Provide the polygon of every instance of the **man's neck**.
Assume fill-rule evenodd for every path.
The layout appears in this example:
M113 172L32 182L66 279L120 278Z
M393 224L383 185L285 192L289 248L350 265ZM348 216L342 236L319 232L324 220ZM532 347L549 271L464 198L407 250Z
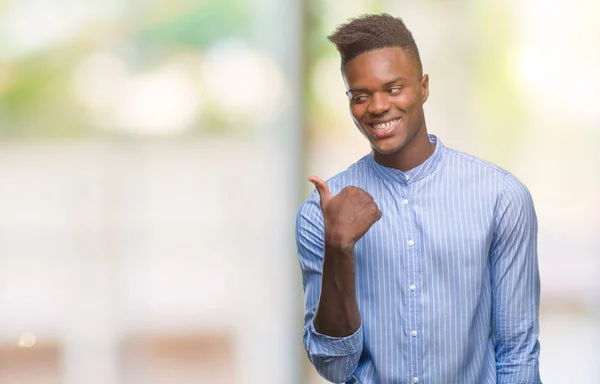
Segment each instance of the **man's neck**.
M405 172L418 166L426 161L433 153L435 149L435 144L430 141L425 127L424 126L407 145L399 151L393 154L383 155L374 150L374 159L380 164L387 167L397 169L403 172Z

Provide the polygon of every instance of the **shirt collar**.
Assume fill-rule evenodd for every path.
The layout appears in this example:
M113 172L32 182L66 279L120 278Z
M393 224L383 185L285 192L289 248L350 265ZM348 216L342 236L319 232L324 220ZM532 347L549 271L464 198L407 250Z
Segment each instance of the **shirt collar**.
M377 176L385 180L392 181L396 181L404 184L408 184L416 181L432 173L443 159L444 147L443 143L434 135L429 134L428 136L431 143L435 143L435 149L431 156L428 158L421 164L405 172L392 168L386 167L378 163L371 154L367 156L367 161Z

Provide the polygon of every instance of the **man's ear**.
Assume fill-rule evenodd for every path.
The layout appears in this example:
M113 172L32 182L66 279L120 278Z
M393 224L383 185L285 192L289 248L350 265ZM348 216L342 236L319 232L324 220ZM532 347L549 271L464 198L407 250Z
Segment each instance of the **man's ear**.
M421 88L422 96L423 103L427 101L429 94L429 78L428 74L424 74L421 80L421 85L420 83Z

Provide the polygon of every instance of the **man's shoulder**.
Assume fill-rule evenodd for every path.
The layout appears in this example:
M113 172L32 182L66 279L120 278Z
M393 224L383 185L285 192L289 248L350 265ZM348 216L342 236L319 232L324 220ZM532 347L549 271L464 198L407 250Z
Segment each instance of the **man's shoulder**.
M501 177L503 177L510 173L510 172L503 168L489 161L484 160L476 156L451 148L445 147L445 154L449 157L450 161L458 166L471 168L474 170L480 171L482 170L487 172L494 173Z
M445 152L451 164L450 166L460 168L461 170L470 169L472 175L482 182L486 180L494 184L499 194L507 191L511 194L517 195L524 198L530 197L530 193L526 185L511 172L489 161L484 160L476 156L460 151L446 147ZM482 172L493 177L481 177Z
M365 155L342 171L328 179L326 181L333 195L337 194L340 190L349 185L354 185L358 182L372 175L371 169L368 165L368 156L372 155Z
M325 180L325 181L333 195L336 195L343 188L350 185L355 185L363 181L367 178L373 176L372 170L368 165L368 157L372 155L366 155L350 165L344 170ZM312 194L316 193L316 189L314 189Z

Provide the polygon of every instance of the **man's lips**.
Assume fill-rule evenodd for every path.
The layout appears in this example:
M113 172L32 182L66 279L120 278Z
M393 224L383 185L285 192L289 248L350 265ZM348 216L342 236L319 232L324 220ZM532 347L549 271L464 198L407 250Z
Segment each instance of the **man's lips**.
M368 124L372 131L374 136L378 138L384 138L390 136L401 121L401 118L397 118L393 119L389 119L382 121L376 122L372 122L368 123Z

